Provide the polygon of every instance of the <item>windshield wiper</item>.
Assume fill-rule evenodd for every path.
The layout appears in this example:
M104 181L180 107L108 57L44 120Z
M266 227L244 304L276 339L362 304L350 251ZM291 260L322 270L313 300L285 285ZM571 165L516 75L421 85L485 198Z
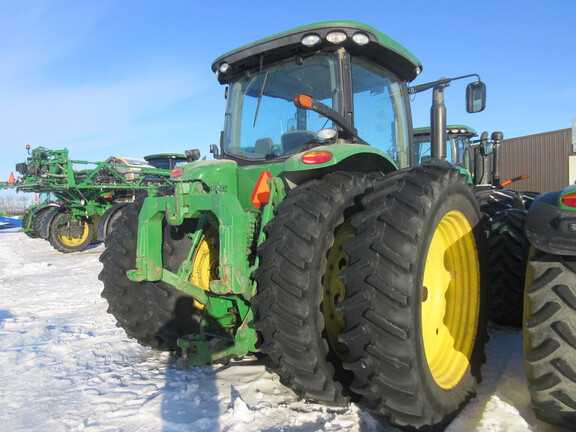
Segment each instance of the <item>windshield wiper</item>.
M269 74L269 72L266 72L261 89L260 90L258 97L257 105L254 118L253 127L255 127L258 115L262 97L266 87Z

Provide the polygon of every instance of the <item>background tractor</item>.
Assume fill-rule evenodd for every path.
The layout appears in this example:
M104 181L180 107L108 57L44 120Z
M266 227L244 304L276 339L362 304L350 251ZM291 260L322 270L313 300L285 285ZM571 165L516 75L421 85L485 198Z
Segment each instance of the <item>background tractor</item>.
M335 406L353 401L401 428L443 429L473 395L480 372L486 333L485 292L485 242L481 215L470 173L446 160L447 129L444 90L455 79L477 77L467 88L467 110L475 113L485 108L485 86L475 74L408 87L423 67L407 49L374 28L359 23L338 21L299 27L238 48L219 57L211 66L220 83L227 86L225 121L220 146L211 146L214 157L173 169L174 193L138 200L123 209L101 255L104 299L121 327L141 344L159 349L181 350L184 367L229 360L260 351L267 355L270 369L302 398ZM415 166L409 95L432 89L430 159Z
M184 154L172 153L162 153L158 154L144 156L144 159L148 165L152 166L156 168L168 170L172 171L175 168L183 165L191 161Z
M527 215L525 231L531 246L530 257L526 274L524 321L524 345L526 370L533 407L538 418L570 431L576 429L576 186L572 185L561 191L547 192L536 197Z
M476 137L477 133L473 128L463 125L448 125L446 132L446 159L456 166L461 166L474 175L474 161L472 143L472 138ZM428 160L431 156L431 149L432 143L430 127L420 127L413 130L414 141L413 160L413 165L418 165Z
M115 156L103 162L90 162L69 159L68 149L50 150L40 146L31 151L27 145L30 156L25 163L16 164L16 170L22 176L11 183L0 183L0 188L14 189L19 192L29 192L49 195L51 200L30 207L23 217L22 229L29 237L39 237L48 240L54 248L64 253L84 250L90 243L102 240L108 233L121 208L143 194L156 194L159 188L171 184L169 179L171 170L155 168L142 159L127 158ZM180 157L186 159L183 155L172 155L166 155L166 163L171 164ZM156 163L162 159L162 155L150 156Z

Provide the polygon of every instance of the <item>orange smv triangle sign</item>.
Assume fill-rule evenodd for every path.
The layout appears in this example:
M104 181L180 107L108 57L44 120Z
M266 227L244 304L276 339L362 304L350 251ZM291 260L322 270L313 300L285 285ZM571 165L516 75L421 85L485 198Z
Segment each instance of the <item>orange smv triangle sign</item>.
M270 195L270 188L268 183L268 179L272 178L270 171L262 171L257 181L252 194L251 200L254 206L259 208L263 204L268 203Z

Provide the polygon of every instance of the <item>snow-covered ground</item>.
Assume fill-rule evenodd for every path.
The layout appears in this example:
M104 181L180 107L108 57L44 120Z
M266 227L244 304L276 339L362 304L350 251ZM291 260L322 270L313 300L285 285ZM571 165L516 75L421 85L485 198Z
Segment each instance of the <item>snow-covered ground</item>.
M230 432L395 431L380 424L360 408L336 409L299 401L293 394L279 383L277 376L267 373L262 363L253 357L229 365L182 370L168 354L155 352L129 339L106 312L107 304L100 296L102 286L97 276L101 269L98 259L104 245L99 245L77 254L60 254L44 240L29 238L14 228L0 231L0 431L207 431ZM551 432L553 428L536 421L530 407L523 366L521 332L517 330L492 328L478 397L449 425L448 432L479 431L530 431Z

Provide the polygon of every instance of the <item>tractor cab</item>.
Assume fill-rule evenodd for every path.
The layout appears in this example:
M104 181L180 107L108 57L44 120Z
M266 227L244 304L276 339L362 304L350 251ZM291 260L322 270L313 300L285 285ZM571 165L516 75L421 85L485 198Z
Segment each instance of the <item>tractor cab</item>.
M420 62L406 49L380 32L366 25L350 22L330 22L311 25L276 35L237 49L218 58L211 66L221 84L227 84L227 103L220 157L234 159L240 164L252 164L287 158L309 148L333 143L368 144L380 150L398 167L408 167L411 142L411 120L406 83L414 79L422 69ZM302 103L301 97L315 105Z
M144 156L144 159L147 163L155 168L170 170L170 171L187 163L188 161L187 157L183 154L175 153L164 153L162 154L156 154Z
M478 136L475 130L470 127L462 125L448 125L446 131L446 159L456 166L465 168L468 172L472 172L471 139ZM413 137L414 141L413 150L413 164L418 165L431 157L432 142L431 137L431 131L429 127L423 127L413 129Z

